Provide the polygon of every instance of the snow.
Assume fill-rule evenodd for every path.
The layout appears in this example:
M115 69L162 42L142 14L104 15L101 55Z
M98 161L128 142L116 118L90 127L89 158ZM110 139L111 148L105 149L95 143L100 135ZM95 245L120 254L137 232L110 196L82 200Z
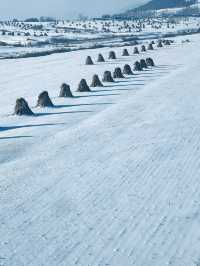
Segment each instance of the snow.
M178 35L183 32L198 32L200 25L200 17L177 17L172 19L168 18L161 18L126 20L122 21L116 20L107 20L67 21L58 21L54 23L46 23L42 22L34 23L28 23L20 22L16 23L12 22L0 22L0 59L41 56L41 52L44 56L45 54L61 52L65 52L89 48L93 48L99 46L108 47L113 45L117 46L127 44L131 44L131 40L137 39L140 41L147 39L155 39L162 38L163 34L169 34ZM167 10L161 10L162 12Z
M118 60L87 66L83 64L88 53L94 60L100 51L107 59L109 48L86 50L35 58L1 61L0 68L1 77L0 84L0 203L0 266L37 266L48 265L71 266L76 265L80 266L165 265L191 266L200 264L199 248L200 240L199 221L200 184L199 180L200 170L199 142L200 128L199 60L200 36L190 36L191 42L182 44L182 38L176 38L175 44L169 47L161 48L143 54L122 58L122 48L112 48L117 52ZM89 84L93 74L97 73L101 77L105 70L113 71L116 66L122 67L126 62L132 66L137 59L145 58L151 56L154 60L157 67L141 72L136 75L87 93L75 93L80 78L86 78ZM12 115L16 97L25 96L37 117L17 117ZM38 94L46 88L57 107L43 109L35 107ZM57 97L62 82L70 83L75 99L61 99ZM131 52L134 47L126 47Z

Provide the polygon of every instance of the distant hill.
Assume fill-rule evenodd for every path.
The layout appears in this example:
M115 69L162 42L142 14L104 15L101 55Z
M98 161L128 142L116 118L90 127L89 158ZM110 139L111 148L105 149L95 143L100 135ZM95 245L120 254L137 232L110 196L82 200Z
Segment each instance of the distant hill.
M174 8L187 7L192 5L198 2L196 1L198 0L152 0L147 3L139 7L134 9L136 11L143 11L154 10L165 9Z
M195 7L199 7L200 3L199 5L200 0L151 0L151 1L136 8L128 10L122 14L114 15L114 17L131 17L139 14L140 15L150 12L156 12L159 10L165 11L165 10L169 11L170 9L173 10L177 10L178 11L190 8L194 9Z

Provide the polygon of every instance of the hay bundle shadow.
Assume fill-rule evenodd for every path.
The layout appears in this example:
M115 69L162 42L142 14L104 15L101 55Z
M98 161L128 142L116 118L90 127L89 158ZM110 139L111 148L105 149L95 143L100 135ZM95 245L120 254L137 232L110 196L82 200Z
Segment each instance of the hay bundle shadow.
M90 92L91 91L85 79L82 79L79 84L77 90L77 92Z
M141 65L140 62L136 61L134 64L134 71L142 71L143 70Z
M146 59L146 62L147 66L153 67L154 65L155 67L155 64L152 58L151 59L150 57Z
M140 62L141 67L143 68L147 68L147 65L145 60L143 59L141 59Z
M116 67L118 68L115 68L113 75L114 78L125 78L122 73L122 71L120 67Z
M145 45L142 45L141 48L141 52L146 52L146 48Z
M105 60L102 54L99 54L98 57L97 62L105 62Z
M131 69L130 65L126 64L123 69L123 74L128 75L133 75L132 69Z
M139 54L139 52L138 47L134 47L133 55L134 54Z
M94 64L92 60L91 56L87 56L86 61L86 63L84 64L89 65L93 65Z
M117 57L116 58L116 53L114 51L110 51L109 54L108 60L109 59L113 59L114 61Z
M114 82L114 78L113 80L112 75L110 71L105 71L103 77L102 81L105 82Z
M34 114L30 108L27 102L24 98L20 98L16 100L15 108L14 110L14 114L20 116L26 115L29 116L34 115Z
M73 94L72 93L69 85L65 83L64 82L61 86L59 97L73 97Z
M153 45L152 43L149 43L148 48L148 50L154 50Z
M99 78L97 74L95 74L92 79L91 87L103 87L103 85Z
M43 91L43 92L39 94L37 104L38 107L53 107L54 105L51 100L47 91Z
M123 49L122 56L129 56L129 53L127 49Z

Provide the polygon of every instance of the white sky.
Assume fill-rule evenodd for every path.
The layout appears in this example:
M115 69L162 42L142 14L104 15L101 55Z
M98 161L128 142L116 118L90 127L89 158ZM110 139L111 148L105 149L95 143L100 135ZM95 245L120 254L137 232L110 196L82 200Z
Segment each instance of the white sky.
M77 17L78 14L82 13L82 14L94 17L95 16L99 16L105 13L109 13L111 14L116 12L120 12L128 8L132 8L141 3L147 2L147 0L0 0L0 19L11 18L15 17L19 18L23 18L33 16L50 16L68 18Z

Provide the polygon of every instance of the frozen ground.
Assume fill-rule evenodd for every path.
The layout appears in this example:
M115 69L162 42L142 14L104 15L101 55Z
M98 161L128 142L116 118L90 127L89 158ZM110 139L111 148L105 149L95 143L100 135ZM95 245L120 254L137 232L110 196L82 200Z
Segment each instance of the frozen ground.
M5 266L74 266L122 266L126 265L149 266L171 265L180 266L194 266L200 264L200 204L200 139L200 92L199 88L200 36L189 37L193 42L182 44L178 37L174 45L136 56L121 58L122 48L116 48L118 60L87 66L83 64L88 53L95 59L100 50L106 57L109 48L86 51L79 51L61 55L53 55L41 58L2 61L0 65L0 196L0 265ZM132 77L84 94L74 92L80 79L84 77L90 82L92 75L97 72L101 77L104 70L112 70L117 66L123 66L126 62L132 65L136 58L153 57L157 66ZM25 97L38 117L12 117L15 99L20 96ZM47 89L56 105L53 109L34 108L37 96L43 89ZM64 81L70 84L76 97L70 100L58 98L59 86Z

